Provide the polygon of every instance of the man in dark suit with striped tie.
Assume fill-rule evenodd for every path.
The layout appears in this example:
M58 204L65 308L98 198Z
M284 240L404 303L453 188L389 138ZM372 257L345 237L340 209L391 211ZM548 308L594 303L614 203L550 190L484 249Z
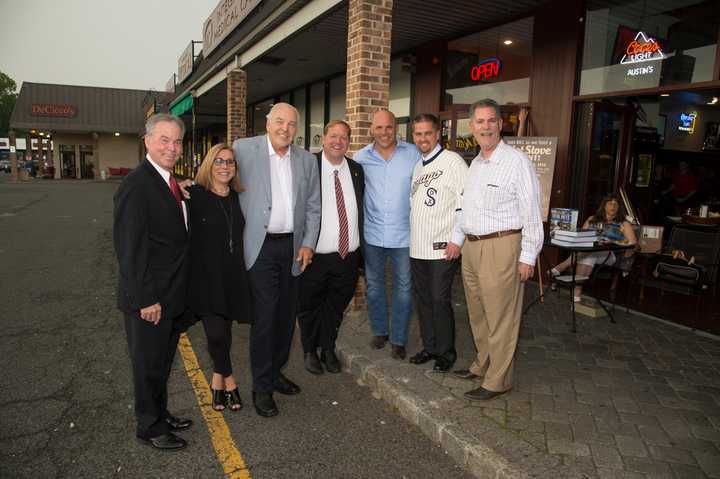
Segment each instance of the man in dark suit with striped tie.
M322 211L320 232L313 261L306 269L301 278L298 319L305 358L305 369L314 374L323 374L323 367L330 373L340 372L340 364L335 352L335 344L344 311L352 298L357 284L362 240L364 175L361 167L354 161L345 157L348 148L351 129L345 121L335 120L325 125L323 137L323 150L317 154L320 178Z
M147 150L146 159L125 178L114 196L114 215L113 238L119 269L118 308L123 312L133 376L137 425L136 437L144 443L160 450L182 449L187 442L173 433L189 427L193 423L188 419L179 419L168 412L167 384L181 331L185 328L182 320L185 307L187 264L187 210L172 172L176 162L182 153L184 125L177 117L166 114L158 114L148 118L144 140Z

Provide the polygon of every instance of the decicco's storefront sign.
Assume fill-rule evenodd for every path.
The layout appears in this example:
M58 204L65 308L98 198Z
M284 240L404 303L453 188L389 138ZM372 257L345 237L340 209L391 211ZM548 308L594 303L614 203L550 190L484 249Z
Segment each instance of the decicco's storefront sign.
M70 118L75 117L77 113L77 109L74 105L62 104L32 104L30 114L33 116L49 117Z
M219 45L221 41L239 25L245 18L262 0L221 0L209 17L203 24L203 49L205 58Z

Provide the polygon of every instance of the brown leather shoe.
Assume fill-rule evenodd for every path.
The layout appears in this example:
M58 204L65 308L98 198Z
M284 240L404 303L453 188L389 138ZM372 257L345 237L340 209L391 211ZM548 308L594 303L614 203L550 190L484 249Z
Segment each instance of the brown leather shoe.
M460 379L469 380L473 380L480 377L469 370L467 369L459 369L461 370L456 370L452 372L453 376L454 376Z
M464 394L464 397L469 400L476 401L482 401L489 400L493 398L503 394L508 391L499 391L501 392L487 390L482 387L480 387L469 391Z
M404 346L396 345L393 344L392 347L391 357L394 359L399 360L404 360L406 357L406 351Z
M388 336L386 335L383 335L379 336L373 336L373 338L370 343L371 347L375 349L380 349L384 348L385 344L388 340Z

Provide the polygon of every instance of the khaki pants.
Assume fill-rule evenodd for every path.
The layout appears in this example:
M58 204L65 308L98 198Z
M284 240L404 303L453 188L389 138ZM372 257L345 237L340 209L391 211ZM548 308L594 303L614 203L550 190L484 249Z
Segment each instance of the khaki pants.
M484 376L482 387L491 391L500 392L510 390L513 385L514 355L516 350L522 311L524 285L520 281L518 271L521 235L517 234L498 238L476 241L466 241L462 250L462 274L471 328L477 352L477 357L470 367L470 371L479 376Z

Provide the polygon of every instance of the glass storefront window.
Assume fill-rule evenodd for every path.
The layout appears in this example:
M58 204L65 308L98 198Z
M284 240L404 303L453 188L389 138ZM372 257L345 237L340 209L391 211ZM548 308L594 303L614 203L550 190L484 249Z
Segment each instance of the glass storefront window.
M293 105L298 110L299 114L295 144L302 148L306 148L305 137L305 128L306 106L306 98L305 87L294 90L293 95Z
M330 109L329 116L330 120L345 119L346 115L345 105L346 97L346 76L344 75L330 80Z
M620 2L590 1L586 16L584 50L579 94L584 95L636 89L652 88L675 84L688 84L712 80L717 46L718 30L717 1L677 0L672 3L643 1Z
M408 117L410 114L411 78L409 63L400 58L397 58L391 61L390 78L389 105L389 109L397 118Z
M310 131L309 140L310 138L309 151L312 153L316 153L322 150L322 135L324 126L325 94L325 82L312 84L310 91L310 98L311 102L310 109Z
M452 105L469 104L481 98L492 98L501 104L521 104L529 102L529 92L534 18L529 17L514 22L463 37L449 42L446 61L445 109L449 109Z

